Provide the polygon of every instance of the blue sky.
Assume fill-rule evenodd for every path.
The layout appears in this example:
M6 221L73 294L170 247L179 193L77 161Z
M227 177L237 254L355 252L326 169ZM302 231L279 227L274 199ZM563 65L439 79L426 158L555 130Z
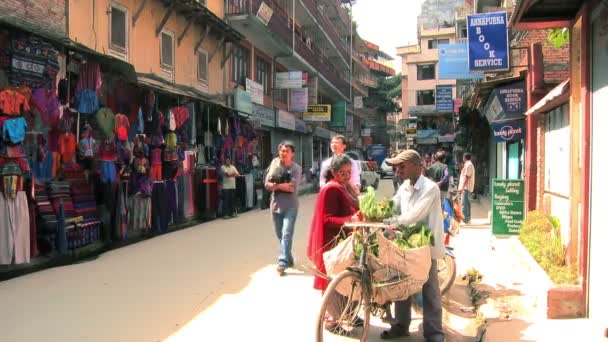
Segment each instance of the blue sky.
M401 63L396 54L396 47L416 43L417 39L416 32L416 24L423 0L358 0L353 7L354 20L357 22L359 35L364 39L368 40L380 46L382 50L395 58L393 64L398 73L401 68Z

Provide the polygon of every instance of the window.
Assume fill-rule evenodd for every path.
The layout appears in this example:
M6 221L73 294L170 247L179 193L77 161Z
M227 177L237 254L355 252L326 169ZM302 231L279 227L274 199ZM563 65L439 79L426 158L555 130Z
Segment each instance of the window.
M241 46L237 46L232 55L232 81L239 83L245 84L245 80L248 74L248 57L249 51Z
M199 82L207 82L208 80L208 55L206 51L201 49L199 49L197 55L198 55L198 59L197 78Z
M420 91L416 91L416 104L417 106L430 105L434 105L435 103L435 91L433 90L418 90Z
M109 12L110 16L110 49L119 57L125 59L128 51L128 24L127 22L128 14L126 9L113 4L111 4Z
M461 29L460 38L467 38L467 30L466 28L463 28Z
M255 81L263 85L264 94L269 95L270 93L270 64L263 59L257 56L256 63L256 74Z
M428 64L424 65L417 65L417 80L434 80L435 78L435 64Z
M545 114L544 120L545 138L545 165L544 169L545 179L545 191L564 196L569 197L570 193L570 181L571 177L569 168L570 162L570 136L569 105L564 105L553 110Z
M171 32L163 29L161 33L161 67L166 69L173 70L174 64L174 34Z
M429 40L428 43L428 49L437 49L438 45L441 44L449 44L449 39L445 38L446 39Z

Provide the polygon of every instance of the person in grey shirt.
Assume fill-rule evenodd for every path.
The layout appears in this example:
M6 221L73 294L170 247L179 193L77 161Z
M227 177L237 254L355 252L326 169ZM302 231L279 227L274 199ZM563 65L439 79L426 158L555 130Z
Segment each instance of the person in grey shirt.
M285 273L285 269L294 265L294 260L292 254L292 243L299 204L298 199L298 189L302 174L302 167L293 161L295 150L294 144L286 140L279 145L279 157L274 159L271 163L265 181L265 187L268 191L272 192L270 204L276 235L280 243L280 251L277 266L277 271L282 277Z

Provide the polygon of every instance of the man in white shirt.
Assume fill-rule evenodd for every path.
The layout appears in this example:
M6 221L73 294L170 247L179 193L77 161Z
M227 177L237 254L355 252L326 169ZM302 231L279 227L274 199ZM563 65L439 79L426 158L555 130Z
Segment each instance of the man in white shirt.
M395 165L400 178L404 181L393 198L396 207L401 213L397 216L384 221L391 225L409 225L423 222L434 235L434 243L431 254L432 261L428 280L423 286L422 292L423 298L423 326L425 341L436 342L445 340L442 328L442 305L437 273L437 259L444 258L443 220L440 199L440 191L436 183L422 175L424 168L424 162L420 155L414 150L405 150L395 157L386 160L389 165ZM397 323L392 325L390 330L384 331L381 335L381 339L391 339L409 335L409 326L411 322L411 297L404 301L395 302L395 316Z
M351 159L351 177L350 188L347 189L350 193L356 197L359 194L361 182L361 177L360 179L361 172L360 167L358 161ZM330 147L334 156L345 154L344 153L347 147L346 142L346 138L342 135L335 135L331 140ZM321 164L320 177L320 187L324 186L326 182L326 176L330 166L332 158L328 158Z
M465 153L463 157L464 165L460 176L458 188L458 192L462 194L463 212L464 217L463 222L466 224L470 223L471 217L471 206L470 197L475 188L475 168L471 160L471 153Z

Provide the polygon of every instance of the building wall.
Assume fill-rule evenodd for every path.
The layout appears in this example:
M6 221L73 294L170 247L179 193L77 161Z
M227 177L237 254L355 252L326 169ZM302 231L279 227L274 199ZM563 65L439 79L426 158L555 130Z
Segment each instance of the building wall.
M66 0L0 0L0 16L3 20L12 22L20 26L24 26L29 28L42 30L58 36L65 36L67 31L66 6Z
M113 51L109 46L109 17L108 10L110 4L115 4L126 8L128 12L128 54L126 61L134 65L135 69L138 73L152 73L161 76L160 55L160 36L156 36L156 28L164 16L167 9L157 0L148 1L134 27L131 19L139 7L140 1L134 0L69 0L70 10L70 25L69 34L70 38L101 53L113 55ZM174 83L197 87L197 56L194 52L194 46L204 32L200 26L192 25L179 45L177 39L187 24L187 20L183 16L173 13L164 27L174 34ZM214 94L224 93L224 75L221 66L222 50L220 49L209 63L208 69L209 93ZM211 33L200 47L208 53L210 59L218 44L218 37ZM209 2L212 9L211 3L217 5L218 0L214 0Z
M521 48L531 48L532 44L539 42L543 42L543 50L544 68L545 82L551 84L558 84L570 76L569 70L570 52L570 48L569 44L565 45L560 48L556 48L551 44L547 43L548 30L530 30L525 33L525 35L516 47ZM521 64L527 64L527 61L523 60ZM520 69L527 69L524 67Z

